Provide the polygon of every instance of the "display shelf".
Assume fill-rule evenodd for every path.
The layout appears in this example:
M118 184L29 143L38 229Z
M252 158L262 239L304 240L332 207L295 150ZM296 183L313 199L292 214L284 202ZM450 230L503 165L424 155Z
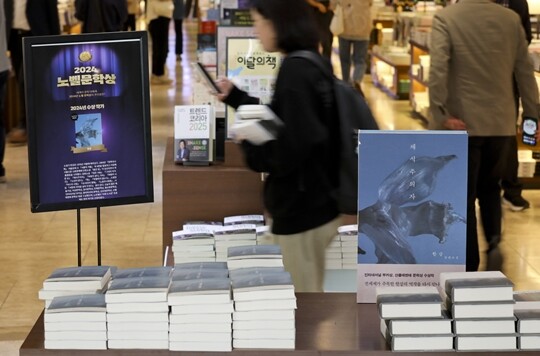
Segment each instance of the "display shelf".
M213 355L274 356L287 354L304 355L359 355L366 356L399 355L410 356L418 353L404 352L392 352L389 348L380 332L377 308L375 304L356 304L356 293L297 293L297 300L298 308L295 314L296 324L296 346L294 350L235 349L230 353L218 352L174 352L167 350L105 350L101 351L79 350L54 350L44 349L44 338L43 313L38 319L20 349L20 356L40 355L73 356L99 355L116 356L132 355L136 356L149 355ZM481 354L492 355L494 352L459 352L459 356L477 356ZM425 351L421 355L456 355L456 351L442 352L433 352ZM502 352L496 352L497 356L515 355L515 352ZM527 354L537 354L539 351L518 351Z
M536 176L532 177L519 177L519 181L523 184L523 188L526 189L540 189L540 176ZM518 132L517 137L518 146L518 150L530 150L534 152L540 152L540 143L537 143L537 146L530 146L526 145L521 142L521 136Z
M409 72L410 65L406 64L399 64L395 63L385 55L372 51L371 54L371 63L370 70L373 84L394 99L404 99L408 98L409 94L408 88L400 88L400 83L409 82L408 72Z
M426 122L428 121L428 109L423 104L419 109L418 104L418 100L425 102L428 88L428 82L425 77L425 73L426 69L420 66L421 59L420 61L421 56L428 55L429 51L428 47L412 40L409 41L410 45L411 65L409 73L409 77L411 81L409 100L412 108L413 116L421 119ZM422 100L419 96L423 96Z

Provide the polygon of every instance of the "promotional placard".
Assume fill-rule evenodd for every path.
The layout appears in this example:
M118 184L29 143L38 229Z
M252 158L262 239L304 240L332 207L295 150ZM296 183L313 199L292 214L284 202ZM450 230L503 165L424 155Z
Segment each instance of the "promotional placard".
M29 143L30 196L32 212L38 212L152 202L153 194L148 64L147 32L131 32L57 36L29 37L23 39Z
M461 131L373 131L359 130L358 219L358 283L357 302L362 303L375 303L375 288L381 286L403 287L422 286L438 286L440 272L465 271L466 245L467 171L467 134Z
M226 76L239 88L245 91L251 96L259 98L261 104L266 104L270 102L274 89L276 77L282 60L280 52L271 53L264 50L259 40L254 38L227 38ZM226 116L228 130L234 122L234 109L227 105Z

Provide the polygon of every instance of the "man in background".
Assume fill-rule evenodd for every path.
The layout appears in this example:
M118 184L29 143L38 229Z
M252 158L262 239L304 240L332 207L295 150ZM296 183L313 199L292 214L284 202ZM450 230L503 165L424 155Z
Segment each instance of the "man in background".
M530 204L522 195L523 184L518 180L518 170L519 164L517 152L518 148L516 139L511 143L515 146L511 149L513 153L509 156L506 178L502 178L501 185L504 191L502 203L514 211L521 211L530 207ZM496 0L497 3L516 12L520 16L521 22L529 45L532 40L532 34L529 10L527 0ZM520 94L516 83L514 79L514 89L516 112L516 120L518 116Z
M8 49L11 54L11 60L17 81L19 92L20 111L18 115L18 127L10 132L7 138L8 142L18 144L23 144L27 142L26 125L26 113L24 87L22 43L22 39L27 36L59 35L61 33L56 0L5 0L4 4L6 23L6 34L8 37Z
M466 271L476 271L479 266L479 249L477 233L476 203L478 199L484 234L488 244L487 257L487 270L502 269L502 256L498 246L502 237L501 224L502 214L500 181L504 177L516 132L515 117L516 112L512 78L515 78L522 99L523 117L538 118L538 90L534 76L533 67L528 55L527 42L519 17L513 12L488 0L463 0L434 14L430 49L431 61L429 86L431 115L430 128L456 130L465 130L469 133L468 155ZM540 140L540 130L535 134Z

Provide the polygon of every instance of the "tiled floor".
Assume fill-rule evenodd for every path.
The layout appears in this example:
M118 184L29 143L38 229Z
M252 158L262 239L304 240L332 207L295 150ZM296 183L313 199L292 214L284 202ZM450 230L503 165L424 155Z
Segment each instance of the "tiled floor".
M16 355L17 345L24 339L43 308L43 304L36 296L45 277L57 267L77 264L76 224L76 211L67 211L32 214L30 210L27 147L8 145L6 153L7 184L0 184L0 260L2 268L0 276L0 355ZM166 138L173 135L173 106L190 102L192 73L189 63L195 59L195 22L186 22L185 53L181 62L177 62L171 52L167 64L170 76L176 78L175 86L151 86L153 155L155 198L154 203L101 208L102 236L102 264L115 265L122 268L157 265L161 264L162 170ZM502 246L506 260L504 271L515 284L517 290L540 289L540 225L540 191L527 190L523 193L533 206L524 212L514 213L505 210L504 222L505 234ZM386 129L423 129L422 123L410 117L409 101L393 101L372 85L367 77L363 87L372 108L382 127ZM83 265L96 264L96 216L95 209L82 210Z

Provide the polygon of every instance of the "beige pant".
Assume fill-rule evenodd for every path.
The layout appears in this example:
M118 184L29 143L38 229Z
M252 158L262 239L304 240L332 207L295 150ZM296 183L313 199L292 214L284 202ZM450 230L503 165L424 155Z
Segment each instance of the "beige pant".
M290 273L295 287L295 292L323 292L325 267L325 254L326 248L332 240L337 235L337 228L340 226L341 220L339 217L319 227L301 233L289 235L280 235L272 234L273 243L280 245L282 252L285 269Z

